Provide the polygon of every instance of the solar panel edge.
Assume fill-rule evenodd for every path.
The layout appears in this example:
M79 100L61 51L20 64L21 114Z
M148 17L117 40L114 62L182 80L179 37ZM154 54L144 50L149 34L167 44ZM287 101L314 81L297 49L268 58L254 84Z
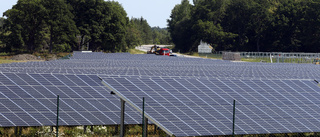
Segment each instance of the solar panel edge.
M101 78L101 83L106 86L106 87L112 91L116 92L114 93L116 94L122 99L127 102L134 108L142 114L142 110L137 106L130 100L123 95L110 85L102 79ZM165 127L157 121L147 114L145 114L149 119L151 121L154 123L169 135L171 136L173 135L172 131L171 131Z

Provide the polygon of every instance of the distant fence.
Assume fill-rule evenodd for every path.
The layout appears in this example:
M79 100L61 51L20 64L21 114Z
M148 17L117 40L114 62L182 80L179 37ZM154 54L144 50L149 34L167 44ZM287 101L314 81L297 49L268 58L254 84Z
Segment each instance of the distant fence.
M276 63L312 63L314 58L320 58L320 53L298 53L280 52L238 52L236 53L240 53L241 58L244 59L251 59L263 62ZM226 51L216 51L210 54L199 54L199 56L202 56L216 58L222 58L222 54Z

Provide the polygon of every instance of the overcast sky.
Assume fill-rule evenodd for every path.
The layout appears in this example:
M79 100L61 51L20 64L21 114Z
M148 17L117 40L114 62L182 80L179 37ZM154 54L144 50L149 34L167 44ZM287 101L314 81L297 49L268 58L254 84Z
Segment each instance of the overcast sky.
M161 28L167 27L167 21L165 20L169 19L172 10L176 4L180 4L182 0L115 0L113 1L117 1L123 6L127 13L127 16L130 18L134 17L137 18L144 17L142 18L146 19L151 27L159 26ZM5 11L12 8L12 6L16 4L18 0L0 0L0 9L1 17ZM190 0L191 3L192 0Z

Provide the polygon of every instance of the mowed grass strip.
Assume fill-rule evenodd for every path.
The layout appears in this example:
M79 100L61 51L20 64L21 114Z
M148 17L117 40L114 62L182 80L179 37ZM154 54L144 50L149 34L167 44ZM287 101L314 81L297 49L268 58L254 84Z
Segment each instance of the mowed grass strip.
M5 63L9 64L7 63L21 62L27 62L25 61L20 61L14 60L10 60L11 56L0 56L0 64L5 64Z
M129 49L128 53L129 52L131 54L148 54L146 52L136 49Z

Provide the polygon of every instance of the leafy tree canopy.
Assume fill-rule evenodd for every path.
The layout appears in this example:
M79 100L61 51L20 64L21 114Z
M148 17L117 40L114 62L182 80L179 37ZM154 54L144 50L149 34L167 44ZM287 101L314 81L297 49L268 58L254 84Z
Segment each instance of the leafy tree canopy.
M180 4L176 5L173 9L168 23L168 29L175 47L182 52L196 51L200 40L210 43L216 50L251 51L271 51L294 52L320 52L319 42L320 20L318 20L320 13L318 9L320 0L233 0L193 0L194 5L191 5L188 0L182 0Z
M129 19L126 12L120 4L114 1L94 0L18 0L17 4L12 7L14 8L7 10L4 14L5 18L0 18L0 40L6 45L0 47L0 51L13 52L40 52L44 51L53 52L62 52L75 50L110 51L108 52L126 51L130 48L143 44L152 44L156 38L158 43L169 43L168 33L160 31L153 32L145 19ZM153 33L157 33L154 37Z

